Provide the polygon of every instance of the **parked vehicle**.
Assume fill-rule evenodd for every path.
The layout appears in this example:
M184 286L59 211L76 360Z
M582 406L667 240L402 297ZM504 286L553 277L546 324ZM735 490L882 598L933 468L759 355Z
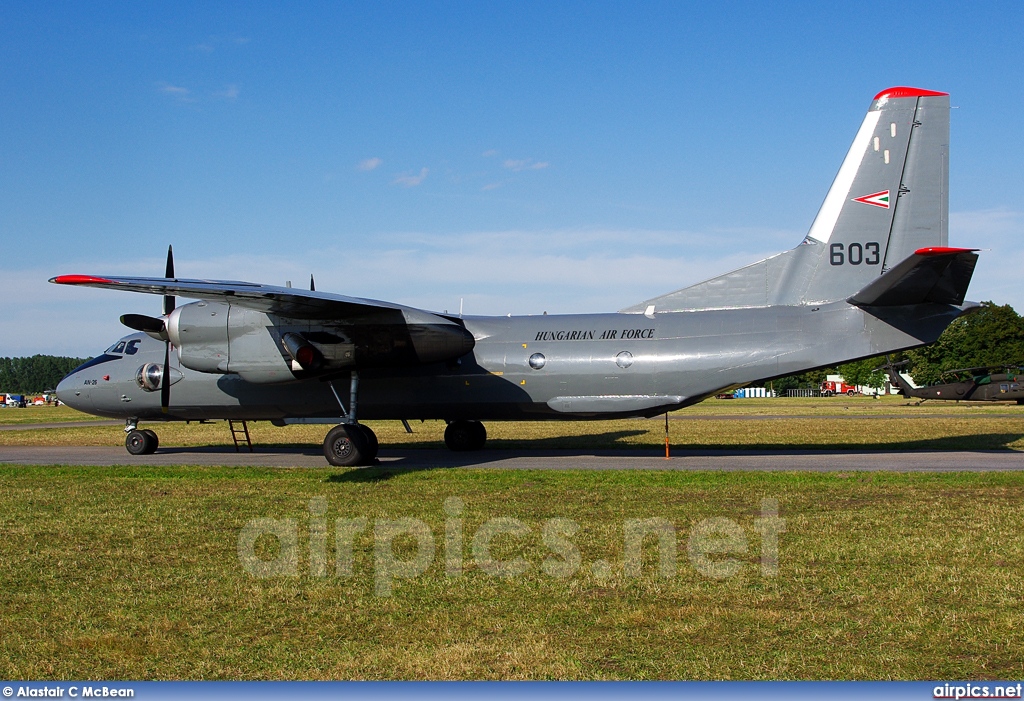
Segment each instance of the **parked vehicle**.
M832 396L844 394L848 396L853 396L859 393L857 387L853 385L849 385L842 381L835 381L827 380L821 383L820 390L822 396Z

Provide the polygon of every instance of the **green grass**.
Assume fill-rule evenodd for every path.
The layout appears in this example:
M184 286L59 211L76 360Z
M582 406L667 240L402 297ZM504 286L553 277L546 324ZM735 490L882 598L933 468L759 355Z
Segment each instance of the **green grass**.
M10 407L0 408L0 426L23 423L57 423L81 421L95 421L98 417L78 411L64 405L60 406L44 406L29 406L24 408Z
M1019 676L1024 645L1024 475L1014 473L964 474L828 474L446 470L284 470L208 467L0 467L0 678L629 679L1013 678ZM356 541L353 577L311 577L307 544L309 499L326 497L329 534L337 518L391 519L413 517L429 525L439 549L433 565L417 578L397 581L392 597L375 596L373 539L368 532ZM299 530L299 576L258 579L244 571L235 553L241 528L255 517L296 518ZM701 576L687 558L687 543L695 522L721 516L737 523L749 541L736 576L722 581ZM652 517L666 518L678 529L679 569L670 580L658 577L654 545L650 545L641 577L627 577L622 565L624 521ZM497 537L492 557L524 557L533 567L521 578L501 579L485 574L469 555L472 536L485 520L501 516L517 517L532 530L526 537ZM553 579L537 569L549 552L540 539L542 523L553 516L575 520L583 565L570 579ZM763 497L777 498L787 531L780 535L779 576L762 577L756 520ZM444 500L454 495L464 501L465 573L453 578L443 572ZM607 577L597 578L588 566L601 558L613 564ZM273 540L260 539L261 553L274 554Z

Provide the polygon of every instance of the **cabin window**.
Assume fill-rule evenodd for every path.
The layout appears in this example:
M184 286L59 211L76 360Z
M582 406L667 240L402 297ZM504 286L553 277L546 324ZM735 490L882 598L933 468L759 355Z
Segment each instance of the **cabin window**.
M1007 384L1000 384L1000 392L1003 393L1007 392L1009 389L1009 385Z
M529 358L529 364L532 369L538 370L544 367L546 363L546 359L544 355L540 353L533 353Z
M622 369L625 369L631 366L633 362L633 355L628 351L622 351L616 355L615 361L617 366Z

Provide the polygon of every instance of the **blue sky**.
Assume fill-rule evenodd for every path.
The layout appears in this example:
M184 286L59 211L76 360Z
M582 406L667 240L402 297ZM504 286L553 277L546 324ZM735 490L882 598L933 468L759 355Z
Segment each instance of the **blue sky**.
M0 355L95 354L124 332L116 317L124 312L159 313L158 297L48 286L46 278L63 273L162 275L166 244L174 243L178 275L303 284L313 272L320 289L438 309L482 314L611 311L792 247L805 235L875 92L894 85L912 85L951 93L951 244L985 248L968 298L1024 306L1019 280L1024 241L1023 4L1015 2L978 3L912 2L819 7L819 3L473 3L104 4L4 2L0 15Z

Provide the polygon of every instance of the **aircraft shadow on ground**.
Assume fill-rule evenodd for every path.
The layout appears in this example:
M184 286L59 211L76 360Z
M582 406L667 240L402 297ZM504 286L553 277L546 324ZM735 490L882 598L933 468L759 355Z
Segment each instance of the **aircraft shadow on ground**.
M472 452L451 452L436 441L421 441L381 446L381 462L373 466L346 470L328 476L328 482L379 482L401 475L427 470L486 465L516 457L570 457L574 454L632 457L655 457L663 454L662 446L627 444L623 440L646 434L641 429L533 439L491 439L484 450ZM917 440L896 440L889 442L849 443L833 446L805 443L746 445L711 443L696 445L671 445L671 454L676 457L727 454L750 456L795 453L831 454L972 451L991 451L1010 450L1011 445L1024 439L1024 432L952 436ZM322 456L322 446L315 444L279 444L254 444L255 454ZM207 446L203 447L161 447L160 453L183 454L235 453L233 446ZM241 454L249 452L242 447Z
M496 441L483 451L464 453L434 451L425 464L423 455L410 456L401 454L409 445L398 446L384 452L388 462L369 467L353 469L330 475L326 481L341 483L381 482L402 475L428 470L485 465L518 456L527 457L569 457L576 450L582 455L600 454L611 457L654 457L662 454L661 448L653 446L638 446L627 451L621 444L616 448L603 449L592 445L578 449L568 448L555 439L542 439L535 442L515 441ZM797 444L748 447L731 445L674 446L671 454L677 457L727 454L747 456L805 453L828 455L859 453L875 454L910 452L991 451L1009 450L1011 444L1024 438L1024 433L1014 434L984 434L980 436L954 437L884 443L847 444L837 447L830 447L817 444Z
M619 430L581 435L528 439L490 439L487 443L487 450L521 450L533 452L547 450L582 450L605 449L620 450L624 448L634 447L641 450L649 448L657 450L657 446L643 445L631 445L621 442L622 440L648 434L643 430ZM254 452L265 453L281 453L311 455L323 454L321 444L303 443L263 443L253 442ZM439 452L450 453L442 442L435 440L425 440L390 444L382 442L381 449L391 451L414 450L435 450ZM177 447L173 446L161 447L160 453L182 453L235 452L234 447L230 445L214 446ZM248 452L248 448L242 447L240 452Z

